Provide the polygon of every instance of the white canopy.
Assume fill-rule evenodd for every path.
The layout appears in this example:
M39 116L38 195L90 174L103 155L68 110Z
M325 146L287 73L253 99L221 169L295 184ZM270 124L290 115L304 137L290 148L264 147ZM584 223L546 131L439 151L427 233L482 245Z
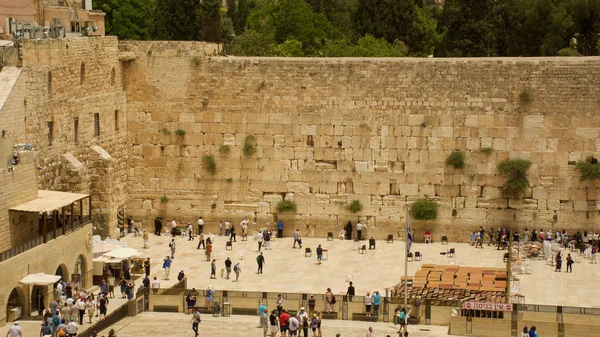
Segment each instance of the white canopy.
M38 273L36 274L30 274L20 280L20 283L28 285L36 285L45 286L50 285L55 283L61 279L61 275L53 275L42 273Z
M104 254L103 255L103 256L115 258L120 259L126 259L143 255L143 253L131 248L118 248Z
M103 254L120 248L124 248L122 244L111 242L106 242L102 241L102 243L98 243L98 244L94 243L93 250L93 255L96 257Z
M94 257L93 262L112 263L118 263L122 261L122 259L105 256L101 256L96 258L95 259Z

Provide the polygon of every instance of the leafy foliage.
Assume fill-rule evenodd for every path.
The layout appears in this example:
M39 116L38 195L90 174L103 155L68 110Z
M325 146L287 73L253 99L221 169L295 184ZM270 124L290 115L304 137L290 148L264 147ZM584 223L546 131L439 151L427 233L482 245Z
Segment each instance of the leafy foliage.
M182 137L184 137L186 135L186 131L182 129L177 129L175 132L176 135Z
M504 195L510 197L519 198L525 191L529 185L529 182L526 174L531 165L530 161L522 159L507 159L497 164L497 169L500 174L508 178L504 185L503 190Z
M243 148L243 152L246 157L250 157L256 153L256 141L254 136L252 135L248 135L245 139L245 143Z
M419 199L412 204L410 208L411 214L414 219L423 220L435 220L437 217L437 213L438 205L436 201L425 199Z
M202 163L203 169L204 169L210 173L211 175L215 175L217 172L217 170L215 161L214 156L210 155L204 155L202 159Z
M221 145L219 149L219 151L222 155L227 156L230 154L230 150L231 150L229 145Z
M202 27L201 24L201 5L200 1L194 0L157 0L157 2L153 20L154 22L152 34L155 39L162 40L200 40Z
M560 49L557 53L558 56L565 57L578 57L583 55L576 50L577 49L569 48L562 48L564 49Z
M458 150L455 150L449 154L446 160L446 165L454 167L456 169L463 169L465 166L465 155L462 151Z
M160 197L160 202L164 204L165 203L167 203L169 199L168 198L167 196L163 194L164 195Z
M323 56L332 57L402 57L408 55L408 48L404 43L399 40L395 40L393 43L389 43L383 38L378 39L368 34L360 39L354 45L347 39L331 40L327 41L322 51Z
M276 208L277 212L281 213L288 212L296 212L297 210L297 206L293 201L285 200L281 200L276 206Z
M493 150L492 148L488 146L485 146L481 148L480 151L481 152L486 155L488 156L492 154Z
M152 36L151 34L152 20L156 5L156 0L93 0L93 8L100 9L106 13L105 22L106 35L115 35L121 40L150 40Z
M600 179L600 165L598 164L593 164L585 162L579 162L576 164L576 168L580 173L580 180L582 181L589 180L593 180Z
M528 89L525 89L520 93L519 98L520 102L523 103L531 103L533 100L533 95L532 91Z
M171 135L171 133L167 128L163 128L162 131L163 134L166 135Z
M346 206L346 208L347 210L353 213L357 213L361 211L363 206L362 205L359 200L355 200Z

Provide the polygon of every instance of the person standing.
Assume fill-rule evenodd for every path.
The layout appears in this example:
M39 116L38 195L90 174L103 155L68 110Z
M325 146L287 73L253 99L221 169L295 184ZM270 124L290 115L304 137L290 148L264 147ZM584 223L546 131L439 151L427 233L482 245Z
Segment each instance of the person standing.
M162 226L162 220L160 217L156 217L154 221L155 233L155 235L161 236Z
M566 258L567 267L566 272L571 272L572 274L572 265L574 261L573 260L569 252Z
M398 318L400 326L399 332L397 333L402 333L403 329L406 334L407 330L407 317L406 310L407 309L403 308L402 309L398 311Z
M326 305L326 309L328 313L331 313L332 309L332 305L335 304L335 298L330 288L327 288L327 290L325 294Z
M288 323L289 323L290 316L286 311L285 309L282 309L282 312L279 317L279 321L281 334L282 337L286 337L289 325Z
M230 231L230 239L229 241L237 242L236 237L235 226L231 226Z
M186 304L187 302L188 313L194 313L195 308L197 299L196 298L196 290L193 288L192 290L188 291L188 293L186 296Z
M315 310L316 300L314 299L314 295L310 295L310 298L308 299L309 315L311 317Z
M240 279L239 278L241 271L241 267L239 262L237 262L234 267L234 273L236 274L236 278L234 282L236 282Z
M281 294L278 294L276 301L276 306L278 313L279 317L281 314L283 309L283 305L284 301Z
M265 307L260 314L260 324L263 330L263 337L266 337L269 330L269 322L268 309Z
M259 327L261 327L262 328L264 326L262 317L265 311L266 308L267 310L267 307L264 300L263 300L258 307L258 309L257 311L260 317L259 320ZM267 325L268 327L268 324Z
M197 222L197 224L198 230L197 235L199 235L203 233L204 221L202 217L200 216Z
M270 243L270 233L268 230L264 230L266 231L263 231L263 235L264 243L263 241L264 249L266 250L270 250L272 249Z
M206 243L206 247L205 252L207 257L207 261L209 261L211 260L212 248L212 244L207 238Z
M349 222L345 225L346 237L347 240L351 240L352 238L352 231L353 227L351 221L347 221Z
M194 308L194 309L191 321L192 323L192 329L194 332L196 337L199 335L198 330L198 326L201 320L200 313L198 309L199 308Z
M280 219L277 223L277 238L282 238L283 236L283 223Z
M76 336L77 334L78 326L74 318L71 318L71 320L68 324L66 329L67 335L67 336L72 337Z
M323 250L321 246L322 245L318 245L317 250L316 248L317 258L317 264L319 264L319 266L322 262Z
M364 296L364 301L366 310L366 314L367 316L371 316L371 315L372 297L371 297L369 292L368 291L365 297Z
M260 253L263 242L264 239L262 231L259 231L256 235L256 237L258 245L258 250Z
M169 280L169 274L172 261L171 260L168 255L164 260L163 263L163 268L165 272L165 280Z
M263 270L263 265L267 263L266 262L262 252L257 256L256 260L258 265L258 269L257 273L260 274L262 274Z
M381 296L378 291L375 291L372 296L373 300L374 310L374 316L377 317L378 317L379 308L381 303Z
M213 295L214 291L213 287L209 285L206 292L206 300L208 304L208 305L207 309L209 310L212 308L213 304Z
M299 248L302 248L301 239L300 234L298 229L297 228L293 234L294 241L293 248L296 248L296 243L300 244L299 245Z
M143 265L145 272L146 277L149 277L150 273L150 270L151 264L149 256L144 262Z
M557 254L555 259L556 267L555 271L557 272L561 272L562 264L562 257L560 251Z
M176 231L178 223L177 223L176 219L173 219L171 224L172 226L171 233L173 238L174 237L176 236Z
M170 241L169 246L169 247L171 251L171 259L175 258L174 257L175 252L176 248L175 240L174 238Z
M273 310L269 316L269 331L271 335L271 337L276 337L277 333L279 330L279 324L278 317L275 313Z
M148 249L149 247L148 240L149 242L149 234L147 230L145 228L143 231L143 238L144 244L143 248Z
M86 302L86 308L88 315L88 323L91 324L92 322L92 318L94 315L96 309L95 300L92 293L91 293Z
M108 299L103 295L100 295L98 299L98 302L99 316L103 318L106 316L107 312Z
M127 224L127 233L130 234L132 233L133 221L131 217L132 216L128 216L126 220Z
M301 307L299 312L297 314L299 325L302 328L304 337L308 337L308 329L309 325L308 321L309 321L307 312L306 312L304 307Z
M223 226L222 221L219 221L219 226L218 224L219 230L219 236L222 236L223 234Z
M292 316L288 319L288 323L287 325L289 333L289 336L297 336L297 334L299 326L299 322L297 318L293 316Z
M230 236L230 223L227 219L225 222L225 236Z
M216 279L216 261L214 258L211 263L211 271L210 278L212 279Z
M79 325L83 325L83 319L85 315L86 305L83 299L81 298L79 298L76 303L78 309L79 315Z
M355 296L355 288L352 281L350 281L348 286L346 295L350 296L349 297L349 301L352 301L352 296Z
M193 231L193 227L191 223L188 223L187 229L188 235L188 241L192 241L194 240Z
M359 219L359 221L356 226L357 235L357 239L358 241L362 240L362 232L363 226Z
M151 285L153 294L157 294L159 289L160 289L160 284L157 278L158 277L154 277Z
M226 279L230 279L231 267L232 263L229 257L225 260L224 264L226 269Z

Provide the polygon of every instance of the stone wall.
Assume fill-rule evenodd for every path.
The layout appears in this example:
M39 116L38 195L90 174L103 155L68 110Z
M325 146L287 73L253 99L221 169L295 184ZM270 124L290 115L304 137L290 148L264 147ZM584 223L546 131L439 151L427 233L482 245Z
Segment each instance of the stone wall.
M190 221L201 215L211 224L226 218L236 222L248 215L261 226L277 217L275 206L282 198L293 199L299 207L296 214L282 216L293 227L305 225L310 234L318 235L337 230L349 220L366 222L368 235L384 237L405 225L405 204L424 197L437 200L441 206L438 220L413 222L418 239L427 227L437 235L445 234L456 240L465 240L468 232L483 227L511 226L582 230L598 230L597 185L581 182L572 162L596 155L599 149L600 59L594 58L473 59L307 59L210 57L199 60L188 53L174 54L173 50L162 51L139 44L126 46L138 56L126 69L130 142L129 209L134 216L148 221L158 215ZM505 179L497 174L495 164L507 158L525 158L533 162L528 174L531 186L521 201L501 197ZM459 171L444 165L449 152L460 149L466 153L466 168ZM214 156L218 172L213 176L203 169L202 157ZM249 158L242 151L248 136L254 136L257 152ZM360 200L364 209L356 215L344 209L353 200ZM519 98L525 92L530 92L531 102ZM492 147L490 156L480 152L483 147ZM179 129L186 131L183 137L174 134ZM160 196L167 196L168 202L160 203ZM555 210L559 221L552 221Z
M21 108L9 110L9 114L3 114L7 109L3 108L0 117L20 122L16 125L8 125L16 142L31 143L39 153L36 159L38 168L38 188L43 189L88 193L93 194L94 222L102 234L114 233L117 222L117 212L126 206L127 143L126 97L122 84L122 74L116 37L95 37L33 41L25 41L23 47L23 67L19 78L6 103L14 101L21 104ZM99 132L94 124L98 113ZM50 134L50 123L52 123L52 138Z

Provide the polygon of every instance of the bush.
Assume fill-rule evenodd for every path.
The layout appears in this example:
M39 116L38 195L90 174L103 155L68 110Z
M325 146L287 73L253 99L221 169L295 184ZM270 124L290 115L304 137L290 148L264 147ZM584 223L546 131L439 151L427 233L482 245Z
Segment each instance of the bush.
M276 205L276 209L279 213L290 212L296 212L297 208L296 204L292 201L286 200L282 200Z
M219 151L222 155L227 156L230 154L230 146L228 145L221 145L219 149Z
M580 179L581 181L590 180L600 179L600 165L598 164L593 164L585 162L579 162L576 164L576 168L580 173Z
M524 89L521 93L519 97L520 102L523 103L529 103L533 101L533 95L532 91L528 89Z
M491 147L485 146L480 149L480 152L488 156L492 154L493 150Z
M463 169L465 166L465 155L462 151L458 150L452 151L446 160L446 165L454 167L456 169Z
M226 182L231 183L233 182L233 178L229 177L231 178L227 178L226 181Z
M510 197L519 198L526 190L529 185L529 182L526 174L531 165L530 161L522 159L507 159L497 164L497 169L500 174L509 178L508 179L503 186L503 194Z
M190 59L190 60L193 65L199 66L201 63L201 59L199 57L195 56Z
M202 159L202 167L212 175L215 175L217 171L216 166L216 164L213 156L211 155L204 155Z
M346 208L347 210L353 213L357 213L361 211L363 206L362 205L359 200L355 200L346 206Z
M433 220L437 218L437 211L438 205L436 201L425 199L419 199L412 204L410 210L411 210L411 214L414 219L423 220Z
M162 131L163 134L166 135L171 135L171 133L167 128L163 128Z
M566 48L560 49L557 53L558 56L563 57L578 57L583 55L580 53L575 49L573 49L568 47Z
M184 137L186 133L185 130L181 129L177 129L175 132L176 135L182 137Z
M250 157L256 153L256 146L255 148L256 142L255 137L252 135L248 135L245 139L245 143L244 145L243 152L246 157Z
M164 204L165 203L167 203L169 199L168 198L167 196L163 194L164 195L160 197L160 202Z

